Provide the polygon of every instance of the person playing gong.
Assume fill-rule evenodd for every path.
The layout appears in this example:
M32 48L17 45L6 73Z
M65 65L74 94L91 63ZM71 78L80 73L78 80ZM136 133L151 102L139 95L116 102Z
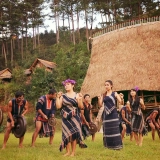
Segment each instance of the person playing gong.
M9 101L8 106L8 115L6 129L4 136L4 140L2 149L5 149L6 148L6 144L9 138L9 136L13 127L14 127L15 123L14 120L15 122L15 117L20 116L24 117L24 116L28 111L28 103L24 98L24 93L20 91L17 91L15 94L15 98L13 98L13 99ZM24 136L23 136L19 138L19 147L22 148L23 146L23 142Z
M84 108L82 109L81 110L82 126L82 130L84 139L90 135L89 130L90 126L89 125L92 121L92 109L91 111L92 105L90 103L90 96L89 94L85 94L84 97L84 103L83 101ZM94 141L95 137L95 133L93 134L92 135L92 141Z
M63 155L66 156L75 156L76 144L78 143L79 145L82 141L81 118L80 120L80 109L84 108L83 107L82 95L83 94L74 92L74 86L76 82L75 80L68 79L62 82L63 86L64 85L66 92L64 95L62 92L57 93L56 106L58 109L61 109L62 123L62 141L60 147L60 151L62 151L65 147L66 149L66 154ZM71 148L72 150L72 151L70 150Z
M37 114L35 120L35 130L32 137L32 142L31 146L33 147L35 146L35 142L38 135L39 133L39 137L50 137L49 140L49 144L52 144L54 136L55 130L55 126L50 124L48 120L55 117L56 109L55 102L56 94L56 90L54 89L50 89L48 93L49 94L44 95L39 98L37 103L36 106L36 110Z

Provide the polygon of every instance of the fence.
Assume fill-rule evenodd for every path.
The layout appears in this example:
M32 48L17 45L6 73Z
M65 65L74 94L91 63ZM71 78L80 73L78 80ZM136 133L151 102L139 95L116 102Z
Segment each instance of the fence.
M115 24L115 25L104 28L98 31L93 34L93 38L106 33L116 30L126 27L136 25L141 25L142 23L146 23L151 22L160 21L160 16L155 16L157 17L149 17L145 18L137 19L132 20L123 22L124 23Z

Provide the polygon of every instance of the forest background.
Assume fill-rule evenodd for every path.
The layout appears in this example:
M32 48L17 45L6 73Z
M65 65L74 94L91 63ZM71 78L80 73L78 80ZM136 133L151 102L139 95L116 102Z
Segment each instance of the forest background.
M97 31L103 28L108 27L127 21L131 21L135 19L157 16L160 15L160 0L81 0L6 0L0 0L0 52L1 50L0 59L0 71L8 67L12 72L12 79L10 83L6 83L0 82L0 104L5 106L8 102L8 100L14 96L15 91L21 90L25 93L25 97L30 103L30 105L34 107L38 97L47 93L48 89L54 87L58 91L63 89L61 82L67 78L75 79L77 82L75 90L79 91L85 77L90 60L91 50L91 42L90 37ZM24 73L25 70L29 68L36 58L40 58L46 60L51 61L57 64L57 66L52 73L47 72L43 69L36 69L32 75L31 83L26 83L27 77ZM40 28L45 28L46 24L44 23L47 17L53 21L53 26L54 30L47 30L43 33L40 32ZM49 8L51 12L46 14L44 11L45 8ZM81 22L85 26L80 28L81 24Z

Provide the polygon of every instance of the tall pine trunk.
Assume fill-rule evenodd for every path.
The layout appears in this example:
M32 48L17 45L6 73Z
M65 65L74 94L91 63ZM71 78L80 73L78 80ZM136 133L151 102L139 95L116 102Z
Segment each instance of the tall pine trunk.
M12 37L10 41L11 47L11 67L13 67L13 42Z
M73 6L71 2L71 14L72 28L72 32L73 44L75 45L76 44L75 39L75 33L74 28L74 24L73 11Z
M85 10L85 18L86 28L86 32L87 46L87 50L89 51L90 50L89 47L89 36L88 23L88 16L86 8L86 6L84 12Z

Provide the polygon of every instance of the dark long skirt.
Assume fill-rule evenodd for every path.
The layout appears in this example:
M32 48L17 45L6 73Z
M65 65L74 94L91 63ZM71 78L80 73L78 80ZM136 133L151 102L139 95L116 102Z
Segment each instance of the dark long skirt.
M108 115L107 115L105 111L104 110L103 117L103 142L104 146L110 149L121 149L123 147L122 142L119 126L120 122L119 121L118 115L116 109L114 110L116 111L114 111Z
M132 122L131 120L132 131L138 133L142 134L143 133L144 125L144 121L142 113L141 115L133 114L132 115Z

